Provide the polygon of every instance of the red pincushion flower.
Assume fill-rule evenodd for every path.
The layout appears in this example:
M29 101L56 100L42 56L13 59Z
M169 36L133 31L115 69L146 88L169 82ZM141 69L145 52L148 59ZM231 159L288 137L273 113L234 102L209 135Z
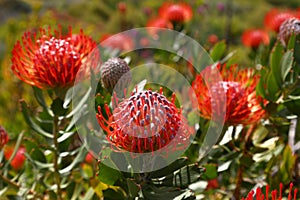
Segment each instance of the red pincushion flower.
M241 200L254 200L254 196L256 196L256 200L268 200L269 198L269 187L267 184L266 189L266 194L263 194L261 190L262 189L258 187L256 190L256 192L255 194L253 190L249 192L246 198L242 198ZM279 195L277 190L273 190L271 193L272 200L282 200L282 193L283 185L282 183L280 184ZM293 183L291 183L290 186L289 191L288 200L296 200L297 198L297 193L298 189L294 189L294 194L293 191Z
M24 147L20 147L17 151L14 158L11 161L10 165L11 165L13 169L18 170L22 168L26 159L25 154L24 156L25 151L26 151ZM6 147L4 151L4 156L6 160L9 160L14 150L14 148L12 147Z
M92 152L88 152L88 153L85 158L85 162L89 164L93 163L95 160L94 156L93 156Z
M187 126L186 122L179 109L177 109L174 103L175 99L174 95L171 102L162 94L162 91L158 92L154 92L149 90L132 94L130 98L126 99L117 105L113 112L111 112L107 105L105 105L106 114L108 115L108 119L105 119L101 111L101 107L98 107L98 111L97 118L100 125L107 133L107 138L111 144L113 144L119 150L123 150L135 153L153 152L165 147L168 151L170 147L173 150L181 149L187 146L191 132ZM117 102L116 97L111 102Z
M44 89L67 88L73 85L77 74L80 73L84 76L87 71L80 67L87 64L87 67L92 67L88 61L88 56L98 45L88 36L84 35L82 29L78 35L72 34L71 27L66 35L62 35L60 26L58 30L54 30L54 35L52 35L49 27L48 31L41 28L39 32L40 36L38 38L36 33L25 32L21 40L16 43L12 51L12 71L23 81L31 85Z
M190 5L186 3L177 3L165 2L159 9L159 15L160 17L170 21L179 23L186 22L190 20L191 20L193 13L192 9Z
M149 34L154 36L157 35L158 30L156 29L151 29L151 27L152 27L156 28L160 28L173 29L173 26L171 22L163 18L155 18L151 19L147 22L146 27L150 27L146 30L150 33Z
M8 143L9 137L7 132L1 125L0 127L0 149L2 149L4 145Z
M276 9L272 9L265 15L264 19L264 23L266 27L276 32L278 32L280 27L281 23L288 19L295 16L294 15L291 11L288 10L284 11L280 11Z
M212 45L216 44L219 40L218 36L214 34L213 34L209 35L209 36L207 40L211 45Z
M124 51L129 51L133 49L134 47L134 43L132 39L128 36L123 34L118 34L114 35L110 34L105 34L100 38L101 46L106 47L112 48L114 49L118 49Z
M265 114L265 112L261 107L260 103L265 103L262 98L256 95L256 85L259 80L259 76L255 75L253 69L248 69L238 70L237 65L232 65L227 69L225 63L222 67L220 63L217 66L220 71L223 80L212 84L210 88L205 84L205 81L209 80L213 81L212 67L209 67L202 71L202 73L196 76L196 79L192 82L192 87L198 100L198 105L201 116L207 119L211 119L214 111L216 117L222 117L226 105L226 110L225 121L228 125L249 124L259 121ZM216 98L212 99L212 92L215 94L226 94L226 101L225 103L221 97L220 99ZM212 104L214 109L212 111Z
M242 36L242 42L245 46L255 48L259 47L262 43L264 45L268 45L270 41L269 35L264 30L256 29L249 29L244 32Z

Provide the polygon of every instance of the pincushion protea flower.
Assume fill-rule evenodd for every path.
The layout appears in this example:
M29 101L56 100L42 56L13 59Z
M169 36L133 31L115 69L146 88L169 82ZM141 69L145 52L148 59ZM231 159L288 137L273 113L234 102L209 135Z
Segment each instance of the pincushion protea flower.
M120 58L110 58L102 65L100 70L101 74L101 80L103 87L110 91L112 91L118 82L118 86L120 86L116 89L125 88L129 85L129 84L131 80L131 76L130 69L125 60L124 60Z
M186 123L185 119L181 114L181 110L176 108L174 103L175 99L175 94L170 102L162 93L162 89L160 92L155 92L150 90L146 90L132 94L130 98L126 99L120 103L118 103L112 113L107 105L103 108L108 116L106 120L99 106L97 117L99 123L103 130L107 132L107 138L111 144L117 148L116 150L123 151L128 151L134 153L140 153L153 152L166 147L167 150L178 150L187 146L191 132ZM117 102L118 100L116 96L114 96L112 102Z
M253 190L250 192L249 192L246 198L242 198L241 200L254 200L254 196L256 196L256 200L268 200L269 198L269 187L267 184L266 189L266 194L264 195L259 187L256 189L256 193L255 194ZM280 184L279 195L277 190L273 190L271 193L271 200L282 200L282 191L283 185L282 183ZM296 200L297 198L297 189L294 189L294 194L293 191L293 183L290 184L290 185L288 198L286 199L291 200Z
M37 33L25 32L22 38L22 42L18 41L15 45L12 51L12 71L23 81L31 85L44 89L67 88L73 85L76 77L77 73L83 74L90 70L82 70L82 66L86 64L89 67L93 67L87 63L88 59L88 55L98 46L95 42L81 30L79 34L72 34L71 26L67 35L62 35L61 27L54 31L54 36L51 32L50 26L47 31L44 29L40 28L38 38ZM96 60L95 56L93 60Z
M238 70L238 65L231 65L228 69L225 64L223 65L219 64L215 67L219 69L223 80L212 84L212 85L209 89L205 82L206 80L213 81L212 66L207 67L202 73L197 75L195 80L192 83L192 87L198 100L198 106L201 116L207 119L212 119L212 112L216 112L216 116L222 116L226 106L225 122L229 125L248 124L256 122L262 118L265 114L265 113L260 104L264 103L263 99L257 96L255 89L260 77L254 74L254 69L248 69ZM221 99L212 99L211 93L220 94L226 94L226 103Z
M278 32L281 24L286 20L290 18L294 17L294 13L291 11L290 10L280 11L276 9L272 9L265 15L264 20L264 25L268 28L276 32Z
M182 3L177 3L165 2L159 9L159 15L160 17L173 22L180 23L186 22L190 20L191 20L193 13L191 6L189 4L181 2Z
M8 143L9 137L7 132L1 125L0 127L0 149L2 149L4 145Z
M264 30L258 29L249 29L245 31L244 32L242 35L242 42L245 46L255 48L259 47L261 44L266 45L268 45L270 41L269 35Z
M286 46L287 43L289 39L292 34L300 34L300 19L296 18L290 18L286 20L281 24L278 35L278 40L283 44L281 45Z

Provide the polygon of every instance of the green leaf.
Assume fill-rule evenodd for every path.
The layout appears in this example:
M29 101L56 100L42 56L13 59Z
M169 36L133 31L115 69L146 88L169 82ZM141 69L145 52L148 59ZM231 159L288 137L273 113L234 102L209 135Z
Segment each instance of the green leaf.
M29 113L26 102L23 100L20 101L20 102L23 115L27 124L35 131L45 137L52 139L53 137L53 135L45 131L37 124L36 124L30 116Z
M63 103L64 103L62 99L58 98L57 98L55 99L54 99L51 105L51 109L55 115L60 116L64 116L67 112L69 110L64 108Z
M133 181L135 180L131 179L127 179L127 184L129 192L130 198L134 198L133 199L138 196L138 192L140 191L140 188L138 184Z
M37 101L47 112L48 113L49 113L51 117L53 114L49 108L46 102L44 97L43 92L42 90L36 87L32 87L34 92L34 95Z
M26 149L30 149L29 154L32 159L37 161L46 163L47 162L46 158L44 154L41 150L41 147L38 146L38 143L30 141L31 140L27 140L24 142Z
M291 170L292 172L295 164L296 158L293 154L290 146L288 145L287 145L284 150L283 155L283 159L282 163L280 167L281 181L285 184L289 183L292 179L292 175Z
M276 82L275 77L271 72L267 78L267 99L274 102L278 99L279 88Z
M211 49L210 54L211 57L215 62L221 59L224 54L226 49L226 45L225 41L222 41L218 43Z
M265 98L267 96L266 93L265 84L265 80L264 78L260 78L260 79L256 87L256 92L260 95ZM260 72L261 77L266 77L267 73L266 69L262 69Z
M84 145L80 147L79 152L70 165L67 166L67 167L60 170L59 171L60 174L64 176L69 174L76 165L80 163L84 160L86 155L86 151L85 149L86 147Z
M299 66L300 64L300 34L299 34L296 36L294 50L294 56L295 60Z
M289 50L294 49L296 38L296 34L292 33L292 36L291 34L290 38L288 42L287 49Z
M203 179L206 180L210 180L216 178L218 175L217 170L217 166L214 164L206 164L205 166L204 164L205 172L202 176Z
M293 61L293 50L290 50L286 52L283 56L280 64L281 66L281 77L284 82L286 78L292 67Z
M281 73L281 61L284 50L283 46L279 43L277 43L275 47L274 47L272 52L270 56L270 62L271 72L274 77L275 82L274 80L273 84L276 84L277 87L280 87L282 84Z
M168 175L173 173L174 171L178 170L188 164L189 161L188 158L184 157L178 159L169 165L168 166L156 171L151 172L150 175L151 178L160 178Z
M99 172L98 177L100 181L106 184L110 185L114 185L115 182L122 177L122 174L118 170L111 168L106 165L102 163L100 163L99 166Z
M247 167L251 166L254 162L254 161L251 154L249 153L244 153L239 160L240 164L246 167Z
M268 132L269 132L267 128L261 125L262 126L260 126L257 128L256 129L254 132L252 136L252 140L254 145L258 144L264 140L268 134Z

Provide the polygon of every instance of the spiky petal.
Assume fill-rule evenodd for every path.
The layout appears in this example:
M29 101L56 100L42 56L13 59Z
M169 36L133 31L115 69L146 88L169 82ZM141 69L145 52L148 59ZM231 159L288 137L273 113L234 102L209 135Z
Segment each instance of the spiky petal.
M79 34L72 34L71 26L67 35L62 35L61 28L55 30L53 35L50 27L46 30L41 28L39 31L39 36L35 33L25 32L22 38L22 42L18 41L15 45L12 51L12 71L23 81L31 85L44 89L67 88L73 85L77 74L84 76L88 70L83 70L83 66L88 65L85 67L94 67L95 64L89 63L88 55L96 49L96 42L95 42L81 30ZM94 55L93 60L95 61L100 58Z
M118 103L112 114L107 105L103 108L98 107L98 111L97 118L100 125L107 133L107 138L111 144L121 151L127 151L137 153L153 152L161 149L170 144L169 147L173 150L180 149L186 146L189 142L189 138L191 133L181 112L174 104L175 98L174 95L171 102L162 94L162 91L156 92L149 90L133 93L130 98L126 99L120 103ZM105 118L101 110L104 109L109 118L105 120ZM116 97L114 97L113 103L116 101Z

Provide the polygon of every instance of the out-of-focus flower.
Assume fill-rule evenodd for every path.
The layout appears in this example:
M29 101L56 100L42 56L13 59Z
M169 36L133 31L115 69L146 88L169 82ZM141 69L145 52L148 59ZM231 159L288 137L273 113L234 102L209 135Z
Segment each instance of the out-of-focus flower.
M217 9L219 12L223 12L225 9L225 4L221 2L218 2L217 5Z
M0 150L2 149L4 145L8 143L9 139L9 137L7 132L1 125L0 128Z
M265 15L264 19L264 23L266 27L267 28L272 30L276 32L278 32L281 24L286 20L290 18L294 17L294 13L291 11L290 10L280 11L276 9L272 9Z
M255 193L253 190L249 192L246 198L242 198L241 200L254 200L254 195L256 198L256 200L268 200L269 198L269 191L270 189L268 185L266 187L266 192L267 193L263 194L260 187L257 188ZM271 193L271 200L283 200L282 195L283 184L281 183L280 182L280 186L279 193L277 190L273 190ZM296 200L297 198L297 193L298 189L295 188L293 193L293 183L290 184L290 185L288 198L286 199L291 200Z
M18 170L22 168L26 159L25 154L24 156L25 151L26 151L24 147L20 147L17 151L14 158L11 161L10 165L11 165L13 169ZM14 150L14 148L10 146L7 146L4 150L4 156L6 160L9 160Z
M12 71L23 81L31 85L44 89L67 88L73 85L77 74L84 76L90 70L84 70L84 66L86 65L88 69L93 65L88 57L89 55L97 46L96 42L95 42L81 30L79 34L72 34L71 26L67 35L62 35L61 28L54 30L54 34L51 33L50 27L46 30L41 28L38 37L36 33L27 32L23 34L22 41L16 43L12 51Z
M186 3L177 3L165 2L159 9L159 15L160 17L170 21L172 22L179 23L180 23L186 22L192 19L193 13L192 9L190 5Z
M95 159L92 153L90 152L89 151L85 158L85 162L89 164L93 163L95 160Z
M210 66L201 72L192 83L192 87L198 100L198 107L201 116L207 119L212 119L212 113L216 111L215 116L222 116L226 106L225 122L229 125L250 124L259 121L265 114L265 113L260 104L264 103L263 99L256 95L256 86L259 80L259 76L254 75L254 69L245 69L239 70L237 65L231 65L228 69L224 63L224 65L218 64L217 67L220 71L222 77L222 81L216 81L209 89L204 80L214 79L213 77L212 66ZM212 99L211 93L220 94L226 94L226 103L221 99ZM212 110L212 104L213 106L214 110Z
M209 35L208 39L207 39L210 44L212 45L216 44L219 40L218 36L214 34L210 34L212 35Z
M144 15L151 16L152 12L153 12L152 8L148 7L144 7L143 10L143 12L146 14Z
M150 35L155 36L158 34L158 30L154 28L160 28L173 29L173 26L171 22L165 19L161 18L153 18L151 19L146 23L146 27L148 27L147 30L148 31Z
M207 190L211 189L215 189L219 187L218 180L217 178L213 178L215 179L208 180L208 183L206 188Z
M126 61L120 58L110 58L104 63L103 64L100 69L101 76L101 80L103 87L110 91L112 91L116 85L118 83L118 87L119 85L121 89L129 85L130 82L132 77L131 78L130 68L127 64ZM120 79L119 84L118 82Z
M263 30L259 29L249 29L245 31L244 32L241 39L243 44L248 47L256 48L260 46L261 45L268 45L270 41L270 39L268 33Z
M120 13L125 14L127 10L127 6L125 2L119 2L118 4L118 8L120 12Z
M286 46L287 42L288 42L290 37L293 33L297 35L298 34L300 34L300 19L296 18L291 18L286 20L281 24L278 35L278 40L283 44L281 45Z
M208 8L208 5L206 4L202 4L204 5L199 6L197 10L197 11L199 14L203 14Z
M170 102L162 93L162 89L160 92L155 92L150 90L146 90L132 94L130 98L124 100L120 103L118 103L112 113L107 105L103 108L108 116L106 120L99 106L97 117L99 123L103 130L107 132L107 138L111 144L117 148L116 150L123 151L127 151L135 153L141 153L158 151L165 147L167 147L162 151L176 150L184 148L188 145L191 132L186 123L186 121L181 114L181 110L177 108L174 103L175 99L175 94ZM118 101L115 95L112 102L118 102Z
M129 51L133 49L134 47L134 42L131 37L128 36L124 34L120 33L115 35L110 34L106 34L104 35L100 38L101 46L110 48L114 49L118 49L122 51Z

